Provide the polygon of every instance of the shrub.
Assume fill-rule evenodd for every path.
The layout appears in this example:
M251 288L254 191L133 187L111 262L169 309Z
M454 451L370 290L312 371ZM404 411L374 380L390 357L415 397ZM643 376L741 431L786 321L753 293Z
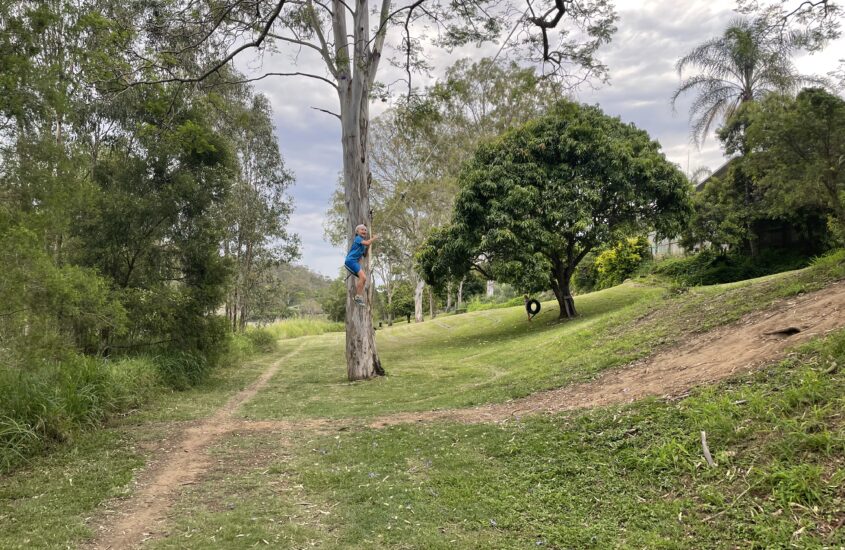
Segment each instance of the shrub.
M176 390L185 390L204 380L210 369L209 363L205 356L196 352L183 351L179 352L171 352L157 357L155 362L164 382Z
M7 470L47 445L69 439L79 429L95 425L111 414L136 407L148 399L161 384L155 363L144 357L113 361L100 358L69 354L58 361L32 363L23 368L0 366L0 472Z
M676 258L667 258L655 264L654 273L665 276L680 284L687 286L721 284L753 278L804 267L810 263L810 258L793 250L785 250L771 249L762 251L755 259L737 252L728 252L707 248L694 255Z
M276 349L277 339L275 335L269 330L265 328L250 328L245 331L244 335L250 342L255 349L262 352L270 352Z
M596 256L595 263L595 270L597 274L597 289L608 288L620 284L634 273L644 261L651 258L650 244L645 236L636 236L623 239L610 248L603 251Z
M588 254L583 259L576 268L573 280L573 287L580 292L587 292L609 288L622 283L626 279L632 276L643 263L651 258L651 250L648 240L644 235L622 239L613 245Z

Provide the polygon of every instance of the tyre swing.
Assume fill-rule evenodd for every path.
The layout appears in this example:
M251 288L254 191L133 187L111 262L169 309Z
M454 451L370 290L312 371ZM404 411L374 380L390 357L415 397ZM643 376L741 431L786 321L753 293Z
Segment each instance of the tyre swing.
M527 294L525 297L525 305L526 311L528 315L528 320L530 321L539 313L541 309L541 305L539 301L535 299L528 299Z

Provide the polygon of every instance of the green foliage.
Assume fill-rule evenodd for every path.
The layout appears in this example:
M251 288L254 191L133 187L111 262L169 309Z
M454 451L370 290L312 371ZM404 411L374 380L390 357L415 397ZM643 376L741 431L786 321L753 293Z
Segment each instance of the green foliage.
M415 310L414 295L414 287L410 281L402 280L393 283L395 286L391 300L390 305L387 305L386 297L383 297L384 309L386 314L385 317L389 316L394 319L402 319L414 314Z
M767 194L772 197L772 213L784 216L802 208L829 214L831 226L840 243L845 242L845 173L842 160L845 156L845 99L819 88L809 88L801 91L796 98L777 95L770 96L753 111L748 132L749 145L754 149L753 157L756 174Z
M582 291L599 290L620 284L629 277L646 261L651 258L651 251L648 239L644 236L624 238L612 246L599 251L592 258L586 258L582 263L583 268L576 271L576 278L577 288Z
M186 351L176 351L168 354L156 357L155 362L163 380L171 387L177 390L185 390L205 379L209 370L209 363L205 356L200 354Z
M811 262L811 258L800 252L789 250L768 249L753 258L741 253L731 252L721 252L712 248L707 248L698 253L684 257L666 258L656 262L652 270L656 274L665 276L677 283L686 286L719 284L749 279L805 267Z
M569 289L571 277L580 260L593 249L638 230L654 229L661 235L679 231L689 212L689 186L683 175L661 153L658 145L643 131L602 113L598 108L564 101L555 105L546 115L481 146L461 174L461 184L450 227L432 233L417 255L418 264L428 283L440 282L448 274L457 278L474 268L496 280L512 284L520 290L532 292L552 288L562 306L561 315L569 318L575 313Z
M267 328L261 328L249 327L244 333L244 335L257 350L265 353L275 351L277 343L277 338L273 331L272 331Z
M0 472L16 466L37 451L73 437L82 429L93 427L109 415L135 407L143 403L160 387L159 374L152 360L143 357L110 361L70 353L55 361L29 364L22 368L0 366Z
M325 290L323 295L320 300L321 307L329 320L337 322L345 322L346 304L348 292L345 279L341 277L332 282L330 286Z

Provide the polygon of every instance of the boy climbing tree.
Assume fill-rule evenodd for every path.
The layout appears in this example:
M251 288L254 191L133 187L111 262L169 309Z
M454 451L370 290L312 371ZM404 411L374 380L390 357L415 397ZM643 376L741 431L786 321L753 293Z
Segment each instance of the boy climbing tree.
M370 244L378 238L374 235L369 239L365 239L368 233L367 227L363 224L359 224L355 230L356 235L353 241L351 248L346 257L344 265L348 271L357 278L356 285L356 294L353 299L358 305L362 307L366 305L363 295L364 288L367 278L366 274L359 263L360 258L366 255Z

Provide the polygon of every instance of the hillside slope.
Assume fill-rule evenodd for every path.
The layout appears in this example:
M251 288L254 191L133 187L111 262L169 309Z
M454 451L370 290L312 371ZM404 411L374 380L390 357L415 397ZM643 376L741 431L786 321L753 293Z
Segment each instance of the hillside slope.
M73 547L88 539L89 547L240 548L251 546L362 548L667 547L842 546L845 429L842 424L845 382L839 368L845 358L843 306L845 265L840 254L801 271L731 285L685 289L628 284L579 298L580 319L558 324L552 303L530 324L519 307L438 318L419 325L401 325L377 333L389 377L362 383L345 382L342 333L282 341L278 352L212 386L165 399L168 408L132 416L0 481L0 548ZM695 354L714 348L722 353L733 338L734 344L718 363L737 361L755 369L714 386L690 387L731 373L701 369ZM672 400L632 400L631 386L641 383L671 387ZM700 432L705 430L716 465L708 468L701 451ZM827 338L795 351L788 346L828 333ZM538 415L592 404L603 405L592 409ZM794 325L800 333L764 335ZM760 352L786 361L758 361Z

